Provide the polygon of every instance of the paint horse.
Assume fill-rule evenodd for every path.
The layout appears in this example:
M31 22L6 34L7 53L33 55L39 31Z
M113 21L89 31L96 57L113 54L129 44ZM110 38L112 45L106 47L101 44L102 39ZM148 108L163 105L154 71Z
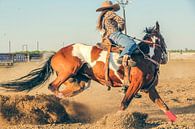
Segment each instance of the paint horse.
M87 88L86 84L91 80L94 80L102 85L106 85L105 76L105 60L108 52L97 46L91 46L83 44L71 44L61 49L47 60L47 61L43 67L36 69L32 71L27 75L16 80L8 83L0 84L0 86L6 88L17 91L29 91L34 88L39 86L45 82L53 72L56 72L57 77L48 87L55 95L60 96L74 96L82 91ZM168 117L172 121L176 121L176 116L170 111L168 107L161 98L155 87L158 83L158 73L160 64L167 63L167 56L166 45L164 39L160 33L160 27L158 23L152 28L146 28L145 33L146 33L142 41L150 41L150 43L142 42L139 43L137 52L134 53L132 57L134 61L136 61L137 66L130 69L130 84L127 88L125 95L121 103L121 110L125 110L133 99L135 94L140 90L146 92L151 100L158 105L158 106ZM118 53L111 53L110 58L110 64L109 76L112 83L112 87L121 87L123 83L124 73L123 66L117 63L119 55ZM65 88L60 91L60 86L64 83Z

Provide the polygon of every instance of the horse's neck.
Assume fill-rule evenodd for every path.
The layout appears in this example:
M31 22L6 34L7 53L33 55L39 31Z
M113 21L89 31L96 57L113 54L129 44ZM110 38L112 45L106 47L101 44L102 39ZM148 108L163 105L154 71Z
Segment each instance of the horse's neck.
M139 42L139 46L141 50L144 54L149 56L151 58L159 63L160 63L161 53L161 52L160 48L157 48L150 46L147 44L141 42L140 44Z
M160 49L161 48L156 47L152 47L152 45L149 49L149 53L148 54L150 58L159 63L160 63L162 53Z
M159 63L160 63L161 58L162 54L162 52L160 48L159 47L155 49L155 54L153 58L153 59Z
M146 44L142 42L141 41L138 45L140 49L144 54L148 54L150 52L150 48L149 45Z

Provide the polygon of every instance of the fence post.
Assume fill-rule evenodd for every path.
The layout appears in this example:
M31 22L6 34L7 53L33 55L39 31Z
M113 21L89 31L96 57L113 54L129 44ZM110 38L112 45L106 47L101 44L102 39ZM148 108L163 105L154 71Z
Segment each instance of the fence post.
M171 59L171 52L168 52L168 61L172 60Z
M27 52L27 62L30 62L30 53Z

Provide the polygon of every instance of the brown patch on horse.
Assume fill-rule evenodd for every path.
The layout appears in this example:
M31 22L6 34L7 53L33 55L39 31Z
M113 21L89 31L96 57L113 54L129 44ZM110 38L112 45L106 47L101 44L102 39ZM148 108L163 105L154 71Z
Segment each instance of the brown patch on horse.
M100 54L103 50L97 47L98 46L93 46L91 52L91 62L92 62L98 59L100 55ZM106 60L106 59L105 58L105 60Z
M118 76L122 79L124 78L124 67L121 65L118 70L117 72Z
M93 68L92 67L93 71L93 72L95 76L94 75L95 80L101 83L101 84L105 84L105 63L101 61L97 61ZM121 86L122 82L121 81L117 76L117 74L116 76L114 72L111 68L109 71L109 75L112 82L113 82L113 86Z
M121 86L122 82L121 81L115 74L113 70L111 70L109 71L110 79L113 83L114 81L113 86L120 86ZM120 84L121 85L119 85L119 84Z
M72 56L73 46L74 44L67 46L59 50L59 52L63 54L64 55L68 56Z
M83 63L82 62L80 58L72 55L72 52L74 48L74 44L72 45L70 45L59 50L53 57L51 61L51 65L55 72L56 70L57 74L57 78L51 83L52 87L53 87L57 90L60 85L67 80L70 76L75 75L82 66Z

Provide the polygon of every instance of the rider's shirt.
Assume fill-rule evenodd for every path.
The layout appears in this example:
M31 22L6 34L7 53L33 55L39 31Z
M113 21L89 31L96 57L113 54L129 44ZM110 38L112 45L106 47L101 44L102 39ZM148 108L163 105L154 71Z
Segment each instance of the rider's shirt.
M124 30L125 23L124 19L119 16L114 12L113 11L109 11L105 13L102 23L103 29L102 31L104 32L103 37L109 37L110 35L111 34L115 32L122 31Z

